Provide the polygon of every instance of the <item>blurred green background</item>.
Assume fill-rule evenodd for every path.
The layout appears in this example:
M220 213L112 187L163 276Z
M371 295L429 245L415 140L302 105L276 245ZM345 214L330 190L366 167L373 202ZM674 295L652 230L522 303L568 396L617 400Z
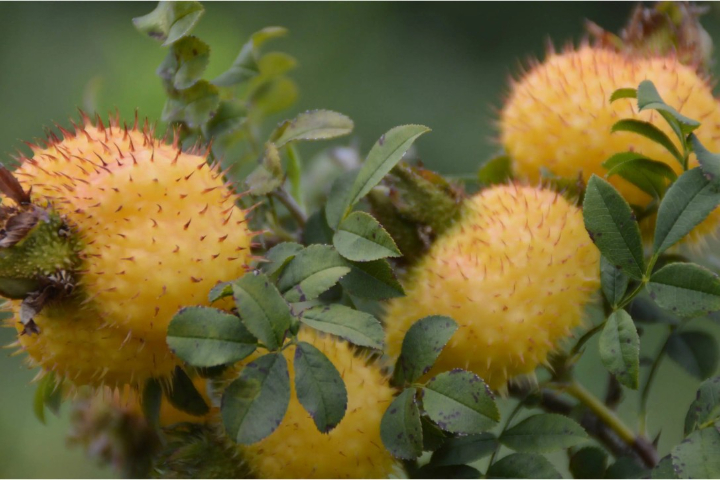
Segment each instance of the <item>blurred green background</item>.
M212 47L208 79L226 69L250 34L264 26L279 25L290 28L290 36L270 44L270 49L288 52L298 59L300 68L291 74L300 86L300 98L287 117L307 109L326 108L345 113L356 122L355 135L364 153L390 127L405 123L422 123L434 130L418 142L418 154L429 167L445 173L471 172L496 151L494 121L505 92L508 75L517 74L526 58L542 57L548 38L560 45L580 39L586 17L613 31L624 23L633 3L495 3L491 4L411 3L276 3L209 3L195 33ZM67 126L69 116L77 117L76 107L89 107L105 113L118 107L124 118L131 118L135 109L152 120L158 119L165 99L155 71L167 52L158 44L136 32L130 18L152 11L153 3L0 3L0 150L3 160L25 140L43 136L43 128L55 121ZM85 477L112 476L114 472L93 466L78 449L67 449L65 444L66 416L49 418L45 427L32 414L33 387L28 383L35 373L22 366L22 357L0 357L0 477ZM663 453L680 440L684 412L693 397L697 383L667 361L663 364L652 403L651 431L663 430L660 446ZM605 387L605 374L589 359L579 367L587 385L599 392ZM703 21L713 38L720 41L720 16L715 8ZM13 330L0 328L0 343L12 342ZM652 352L656 347L652 330L643 347ZM634 401L621 413L632 419ZM312 145L302 152L308 156L321 146Z

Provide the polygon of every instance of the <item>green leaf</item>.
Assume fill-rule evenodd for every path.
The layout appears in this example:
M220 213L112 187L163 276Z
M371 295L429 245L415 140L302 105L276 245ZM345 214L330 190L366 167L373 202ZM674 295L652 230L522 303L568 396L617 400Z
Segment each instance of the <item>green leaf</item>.
M432 452L442 447L447 440L449 440L448 435L438 427L426 416L422 416L421 420L423 440L423 451L428 451Z
M653 248L655 253L660 253L676 243L686 235L697 225L701 222L715 209L720 202L720 195L717 187L705 178L700 168L694 168L681 175L678 179L668 190L658 210Z
M222 419L227 433L236 443L248 445L255 443L270 435L281 423L287 410L290 399L290 383L286 360L281 353L271 353L263 356L244 367L239 377L228 386L223 395L221 410Z
M622 270L611 263L602 255L600 264L601 270L601 284L603 293L610 304L615 307L621 302L625 295L629 282L629 278L624 274Z
M409 460L421 456L423 444L421 423L419 410L415 398L415 388L408 388L398 395L388 407L381 420L380 429L381 440L389 452L395 457Z
M349 171L344 173L335 180L330 191L325 208L325 214L328 226L335 231L345 215L351 200L352 188L359 172L357 171Z
M431 379L422 389L422 397L423 407L428 416L444 431L462 434L474 434L481 433L495 426L501 417L493 397L489 389L482 379L475 374L461 369L455 369L440 374Z
M342 378L334 365L320 350L305 342L297 342L294 359L296 393L299 401L313 419L319 431L323 433L329 433L344 417L348 401L347 391Z
M671 450L672 463L678 478L720 478L720 431L713 426L695 431Z
M425 479L437 479L441 478L446 479L476 479L481 478L481 474L477 469L467 465L437 466L428 464L423 466L415 472L412 478Z
M340 283L347 292L357 297L374 300L381 300L400 297L405 295L402 285L398 282L392 269L387 260L381 259L371 262L365 262L351 263L351 269L350 273L341 279Z
M257 61L258 50L260 46L268 40L286 35L287 29L280 27L267 27L253 34L250 39L242 47L240 52L229 69L211 82L214 84L223 87L229 87L249 80L257 76L260 72L260 68Z
M337 219L337 224L328 217L328 224L334 229L342 221L349 212L350 208L366 195L396 165L417 138L431 129L421 125L405 125L394 128L383 134L370 151L347 195L346 201L340 210L341 214Z
M334 248L326 245L312 245L297 253L294 259L286 266L281 275L278 282L279 289L287 301L292 303L308 301L313 299L333 286L350 271L350 267Z
M672 459L671 455L667 455L662 458L652 471L650 478L655 479L676 479L678 478L675 472L674 468L672 464Z
M231 134L239 130L246 124L248 112L246 106L236 100L222 100L217 110L211 119L202 125L202 130L204 135L209 138Z
M579 449L570 457L569 467L570 471L575 479L587 479L604 478L605 472L607 467L608 455L603 449L591 446Z
M411 383L429 372L444 347L458 328L457 323L450 317L436 315L424 317L413 324L408 330L402 342L401 353L396 363L393 375L393 382L398 386Z
M716 274L698 265L690 263L672 263L662 268L653 274L647 286L650 297L661 307L683 318L690 318L707 315L712 312L720 310L720 281Z
M164 46L170 45L189 33L205 11L201 3L196 1L160 1L155 9L148 14L143 16L134 18L133 22L136 28L142 33L146 34L152 38L162 42Z
M599 351L602 362L609 371L624 385L632 389L637 389L639 380L639 337L633 321L629 314L623 310L619 310L612 313L608 318L599 340Z
M259 339L268 349L275 350L282 346L286 333L292 322L292 316L288 305L266 275L247 273L233 284L234 299L242 321L252 335Z
M489 160L482 165L478 171L478 178L479 182L485 185L493 185L506 183L513 178L512 167L512 159L507 155L502 155Z
M200 80L191 87L180 91L176 97L172 97L167 100L162 113L162 120L169 122L185 122L191 128L196 128L207 122L214 116L220 105L219 90L205 80Z
M588 436L582 427L570 418L557 414L539 414L527 418L503 433L499 440L504 445L519 452L532 453L545 453L574 446L588 440Z
M162 388L160 382L156 379L152 378L148 379L142 391L141 405L144 417L150 426L154 428L159 427L159 418L162 401Z
M364 262L376 260L387 257L396 257L403 256L392 238L376 219L364 212L356 211L345 218L340 224L333 237L333 243L339 253L346 258L353 261Z
M280 148L289 142L301 140L321 140L334 138L351 133L354 127L353 121L348 117L342 114L328 110L305 111L292 120L287 120L281 123L271 135L270 140Z
M636 459L628 456L624 456L617 459L607 470L605 476L606 479L642 479L648 477L649 471L639 464Z
M719 353L717 342L713 336L707 333L700 331L684 331L675 333L670 338L667 347L667 352L670 358L693 376L701 380L705 380L714 374L717 370Z
M525 453L514 453L503 458L491 465L488 470L486 476L487 478L548 479L555 479L562 478L552 464L542 455Z
M209 407L202 396L197 390L193 382L184 370L180 367L176 367L172 377L172 381L170 386L162 385L165 395L168 400L175 408L195 416L201 416L206 414L210 411Z
M648 80L644 80L639 86L637 92L638 106L640 111L649 110L649 109L656 110L663 114L667 113L675 120L679 123L682 132L686 134L691 132L700 126L700 122L689 118L681 114L675 109L663 101L657 90L652 82ZM669 118L665 115L663 115L669 123Z
M440 466L461 465L471 463L481 459L489 455L497 448L498 442L496 437L490 433L482 433L480 434L462 436L448 439L443 446L438 449L433 453L430 463L436 466Z
M54 372L47 372L38 383L34 396L33 405L33 410L36 418L45 425L45 409L46 407L57 415L62 401L62 388L55 375Z
M700 386L697 392L696 398L690 406L686 415L684 431L685 435L688 435L700 426L707 425L720 421L720 376L716 376L703 382Z
M621 88L614 91L611 95L610 99L610 103L620 99L629 98L633 99L637 98L637 90L633 88Z
M651 324L662 323L672 325L678 325L681 320L677 317L672 315L658 306L657 304L648 297L639 295L625 308L636 323L646 323Z
M220 282L211 289L208 296L209 302L212 303L222 298L233 295L232 286L232 282Z
M196 37L192 36L187 36L174 43L165 60L158 69L158 75L169 83L175 90L181 90L189 88L195 84L202 76L209 62L210 50L208 45Z
M689 137L692 146L701 168L706 178L717 183L718 176L720 175L720 155L712 153L704 147L697 137L692 133Z
M246 179L246 183L250 192L254 195L265 195L280 187L284 182L285 179L278 148L273 144L269 142L265 145L265 150L260 164L250 173Z
M211 367L235 362L243 359L255 351L257 340L245 327L238 317L213 308L197 306L183 308L175 315L169 325L167 335L167 344L174 353L184 361L195 367Z
M356 345L377 349L383 349L384 331L379 321L372 315L338 304L331 304L312 307L303 311L300 318L301 322L317 330L338 336Z
M294 104L298 96L298 88L294 81L285 77L278 77L264 82L260 86L253 90L248 99L248 103L253 106L254 118L259 119L278 113L288 108Z
M585 226L591 238L603 255L611 262L623 270L626 275L636 279L642 279L644 272L644 262L642 242L639 228L631 208L616 189L605 180L593 175L588 182L584 201L583 212Z
M268 262L263 264L261 267L264 273L270 276L281 272L288 263L294 259L297 254L305 248L301 245L293 242L284 242L274 246L274 247L267 251L265 258Z
M665 163L652 160L634 152L625 152L614 155L602 164L608 171L605 178L609 178L614 175L618 175L631 183L655 198L660 198L664 195L669 183L677 179L677 175L671 167Z
M333 232L328 225L325 216L325 212L324 208L322 208L310 215L307 221L305 230L303 240L306 245L317 244L331 244Z
M675 157L678 162L683 166L684 160L683 156L669 137L661 130L653 124L649 122L633 119L621 119L612 126L611 132L632 132L643 136L662 146Z

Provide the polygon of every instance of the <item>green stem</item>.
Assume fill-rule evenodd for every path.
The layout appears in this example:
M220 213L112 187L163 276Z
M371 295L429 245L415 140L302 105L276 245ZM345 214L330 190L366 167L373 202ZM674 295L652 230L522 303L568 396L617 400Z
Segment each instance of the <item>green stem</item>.
M578 341L572 349L570 353L570 358L576 355L588 340L590 340L595 334L603 329L607 321L607 319L602 322L594 327L583 335Z
M300 228L304 228L307 222L307 218L305 213L292 196L288 194L283 188L272 191L269 195L268 193L268 198L276 198L286 207L297 223Z
M639 418L640 425L639 426L639 431L641 435L645 435L646 431L647 417L647 401L648 403L650 389L655 377L662 359L668 346L670 338L671 338L675 328L674 326L670 326L668 335L660 349L651 367L645 384L641 394Z
M514 418L520 411L524 404L527 395L521 399L509 415L501 431L498 436L499 439L503 434L509 427L511 423ZM498 442L491 456L488 464L488 468L493 464L498 453L502 445Z

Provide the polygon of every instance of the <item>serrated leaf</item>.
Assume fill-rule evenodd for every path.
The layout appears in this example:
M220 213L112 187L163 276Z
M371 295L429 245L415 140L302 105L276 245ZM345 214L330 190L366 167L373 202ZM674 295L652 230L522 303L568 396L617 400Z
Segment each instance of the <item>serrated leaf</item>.
M156 429L159 425L159 419L163 393L161 385L157 379L152 378L147 380L142 391L141 404L142 410L144 417L150 426Z
M701 380L705 380L714 374L717 370L719 353L717 342L713 336L701 331L683 331L674 333L670 338L668 342L667 349L668 356L690 374L695 377Z
M281 123L271 135L270 140L280 148L289 142L301 140L320 140L333 138L345 135L351 133L354 127L353 121L348 117L342 114L328 110L314 110L304 112L300 114L292 120L287 120Z
M265 145L265 149L260 164L246 177L246 183L250 192L254 195L265 195L280 187L284 182L285 178L278 149L273 143L269 142Z
M347 216L339 225L333 237L333 243L339 253L350 261L366 262L388 257L396 257L403 256L392 238L377 220L365 212L356 211Z
M683 165L684 160L683 156L673 142L665 133L652 123L635 119L622 119L615 123L610 130L613 132L631 132L643 136L660 145L673 155L678 162Z
M357 171L347 171L337 178L332 184L325 208L325 214L327 223L331 230L336 230L346 213L347 208L350 203L352 191L351 190L359 172Z
M452 336L458 329L457 323L450 317L435 315L425 317L414 323L408 330L402 342L401 353L396 363L393 375L393 382L398 386L411 383L429 372L445 346Z
M143 16L134 18L133 23L138 30L159 41L163 42L164 46L170 45L185 36L196 24L204 12L204 8L200 2L192 1L160 1L155 9L148 14Z
M238 317L213 308L197 306L183 308L175 315L168 326L167 343L171 350L184 361L195 367L211 367L235 362L243 359L255 351L257 341L242 323Z
M651 479L676 479L678 478L673 467L671 455L667 455L662 458L651 472Z
M202 396L197 390L193 382L184 370L180 367L176 367L173 374L170 386L162 385L165 395L169 402L177 409L195 416L201 416L209 413L209 407Z
M247 274L233 283L234 296L240 317L247 329L269 349L274 350L282 346L286 333L292 322L292 316L288 305L265 274Z
M301 322L317 330L338 336L356 345L377 349L383 349L384 331L379 321L372 315L341 305L333 304L312 307L303 311L300 317Z
M625 274L636 279L642 279L644 272L644 262L642 242L639 228L631 208L616 189L605 180L593 175L588 183L583 204L583 214L585 226L590 236L602 254L611 262L622 269Z
M50 409L53 413L58 414L60 406L62 402L62 388L59 384L53 372L48 372L38 383L34 394L33 405L33 411L37 419L44 424L46 423L45 414L45 408Z
M696 398L689 407L685 421L684 434L688 435L698 427L720 421L720 376L716 376L705 381L701 384L696 394Z
M607 467L608 455L603 449L591 446L578 449L571 457L569 463L569 469L575 479L585 479L604 478L605 472Z
M497 448L498 442L496 437L492 434L487 432L479 434L463 436L448 439L442 446L434 452L429 463L436 466L462 465L474 462L483 458L489 455Z
M192 36L187 36L174 43L165 60L158 69L158 75L169 83L174 89L179 90L187 89L200 80L209 62L210 50L208 45L196 37Z
M211 289L208 295L208 299L211 304L218 300L225 297L233 295L232 286L232 282L220 282Z
M684 173L669 188L658 210L653 247L655 253L661 253L679 241L708 216L720 203L720 195L717 188L704 176L701 168L694 168Z
M260 72L260 68L257 61L258 50L261 45L268 40L286 35L287 29L280 27L267 27L253 34L249 40L243 45L240 52L229 69L212 81L213 84L224 87L232 86L249 80L257 76Z
M340 280L340 283L347 292L357 297L373 300L382 300L401 297L405 295L402 286L396 278L391 266L385 258L371 262L351 262L351 272Z
M712 312L720 310L720 281L716 274L698 265L690 263L672 263L662 268L653 274L647 286L650 296L658 305L672 313L684 318L690 318L707 315Z
M409 460L421 456L423 446L420 416L419 410L415 400L415 388L408 388L398 395L388 407L382 418L380 428L381 440L389 452L395 457Z
M428 451L432 452L442 447L443 444L449 439L447 434L438 427L426 416L422 416L421 421L423 440L423 451Z
M700 122L689 118L681 114L671 106L665 103L662 99L653 83L648 80L643 80L640 84L637 90L638 107L640 111L652 109L658 111L662 114L667 113L680 124L682 132L686 134L691 132L700 126Z
M479 182L485 185L493 185L506 183L513 177L512 170L512 159L507 155L502 155L489 160L482 165L478 171L478 178Z
M652 160L634 152L625 152L614 155L602 164L608 171L605 178L610 178L614 175L618 175L655 198L660 198L664 195L669 183L677 179L677 175L672 168L665 163Z
M326 245L312 245L297 253L295 257L284 269L278 281L278 288L288 302L292 303L308 301L313 299L333 286L350 271L350 267L334 248Z
M690 141L701 168L706 178L717 183L720 173L720 155L712 153L704 147L697 137L692 133L689 137Z
M474 434L481 433L495 426L501 417L489 388L481 378L474 373L460 369L439 374L432 379L422 388L422 401L424 410L433 422L445 431L462 434Z
M548 460L543 455L524 453L514 453L499 460L490 466L486 475L487 478L547 479L557 479L562 477Z
M196 128L209 121L221 105L218 88L204 80L199 80L194 85L189 88L179 91L177 96L169 98L164 107L162 114L162 120L169 122L186 122L190 128Z
M340 209L341 213L337 219L328 217L328 224L334 229L347 215L351 207L366 195L401 160L403 156L417 138L431 129L421 125L405 125L394 128L383 134L370 151L347 195L347 199Z
M282 271L282 270L304 247L298 243L292 242L284 242L274 246L274 247L267 251L265 258L268 262L263 264L261 268L267 275L271 276Z
M481 474L477 469L467 465L437 466L429 464L423 466L415 472L412 478L425 479L476 479L481 478Z
M603 293L607 300L612 306L616 306L621 302L625 295L629 282L629 278L624 274L622 270L611 263L603 256L601 256L600 269L601 267L601 284Z
M286 360L281 353L271 353L263 356L244 367L239 377L228 386L223 395L222 400L221 413L226 432L235 442L246 445L255 443L270 435L280 425L289 405L290 397L290 383Z
M246 107L241 102L234 100L222 100L217 110L211 119L202 125L202 130L204 135L209 138L231 134L239 130L246 124L248 112Z
M620 99L629 98L633 99L637 98L637 90L633 88L621 88L616 90L611 94L610 99L610 103Z
M295 352L294 361L296 394L300 403L311 416L320 432L326 433L335 428L344 417L348 401L347 391L342 378L333 364L320 350L305 342L298 342Z
M585 441L589 438L583 428L573 420L565 416L557 414L539 414L527 418L504 432L499 441L506 446L519 452L532 453L545 453L574 446Z
M623 310L619 310L612 313L608 318L599 340L599 351L602 362L611 374L616 376L621 383L631 389L637 389L639 380L639 337L633 321L629 314Z
M672 449L671 454L673 466L678 478L720 478L720 431L712 426L695 431L679 444Z

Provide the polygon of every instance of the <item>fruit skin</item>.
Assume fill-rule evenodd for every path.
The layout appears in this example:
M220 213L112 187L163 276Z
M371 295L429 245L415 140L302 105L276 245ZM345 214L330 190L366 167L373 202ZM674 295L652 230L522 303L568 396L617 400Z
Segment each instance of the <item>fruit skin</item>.
M713 97L711 85L690 67L682 64L673 56L643 58L629 56L602 48L583 46L576 51L550 54L544 62L535 66L517 82L512 84L510 94L500 114L500 141L513 160L513 168L518 178L535 182L541 178L541 167L559 176L574 178L580 171L586 182L593 173L603 177L607 171L601 164L614 154L631 150L670 165L678 174L682 171L679 162L660 145L635 133L627 132L610 133L612 125L620 119L632 118L651 122L677 143L676 137L662 117L655 111L638 112L635 99L621 99L610 104L609 97L617 88L636 88L642 80L651 80L666 103L674 107L684 115L703 123L695 134L710 151L720 152L720 108ZM646 206L652 198L616 174L609 180L631 204ZM720 212L716 209L709 218L692 232L689 239L691 243L714 231L720 222ZM693 154L690 159L691 168L699 164ZM652 230L653 216L644 230Z
M599 253L585 230L581 211L555 192L527 186L501 185L489 188L466 200L463 215L457 223L435 242L425 258L411 270L405 283L406 296L390 301L385 317L388 352L391 358L398 358L404 336L413 323L427 315L445 315L454 319L460 326L441 354L430 375L455 368L469 369L482 377L491 388L502 390L510 378L533 372L582 321L583 309L599 286Z
M252 233L247 229L245 212L234 204L238 196L224 182L221 173L198 152L182 152L176 143L170 145L156 139L149 127L122 128L116 118L106 128L98 118L96 127L85 117L74 134L63 130L64 140L51 139L45 147L33 147L33 158L24 158L15 175L26 189L32 186L32 203L61 215L80 242L80 268L76 273L77 287L73 298L47 305L34 320L41 333L20 336L17 343L30 354L33 363L53 371L79 385L142 385L147 378L167 378L180 362L165 345L166 328L180 306L208 305L207 292L219 281L232 280L242 275L249 260ZM12 323L20 332L23 326L15 319ZM13 309L17 312L20 302L14 302Z
M322 336L309 329L301 329L299 339L311 344L323 352L341 373L348 392L348 407L344 418L336 428L326 434L318 431L311 417L300 404L295 394L293 366L294 347L285 349L284 355L288 363L291 381L291 398L287 412L280 425L270 436L255 444L242 448L242 454L253 472L260 478L385 478L394 471L395 461L388 451L384 448L380 436L380 422L383 414L393 398L393 391L378 368L356 353L350 345L334 338Z

